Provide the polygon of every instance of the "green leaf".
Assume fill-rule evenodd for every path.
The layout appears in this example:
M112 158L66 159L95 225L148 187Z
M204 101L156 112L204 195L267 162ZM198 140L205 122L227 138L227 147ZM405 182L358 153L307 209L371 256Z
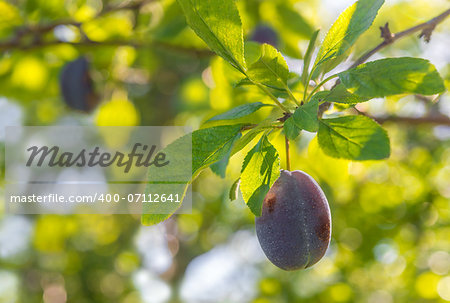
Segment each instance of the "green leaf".
M283 126L284 131L286 136L289 140L293 140L297 138L300 133L301 129L296 125L292 116L291 115L285 122Z
M240 138L241 138L242 134L240 133L241 132L237 133L233 139L229 141L223 146L222 151L226 151L222 159L217 162L213 163L210 167L213 172L219 176L223 178L225 177L226 168L227 168L233 147L235 142Z
M330 91L326 91L329 93L323 97L321 101L326 101L331 102L349 104L354 104L367 101L371 99L368 98L359 96L351 93L347 90L346 90L345 86L341 83L342 84L339 84Z
M305 88L309 84L307 83L309 72L309 68L312 57L315 47L315 45L320 29L314 32L311 37L306 51L303 60L303 69L301 77L301 80Z
M151 195L156 193L160 195L164 194L167 196L171 195L179 197L180 202L178 203L173 202L169 203L143 203L143 207L141 219L141 223L144 225L154 225L159 223L167 219L178 210L181 206L182 202L185 198L188 187L191 182L185 182L187 183L171 184L166 184L150 183L146 186L144 194L148 197L150 193Z
M242 125L225 125L202 129L195 131L176 140L161 151L166 154L167 159L171 159L171 169L160 169L156 170L151 167L148 174L148 181L170 181L175 180L179 181L186 175L185 168L186 146L192 146L192 171L190 180L182 180L186 182L170 182L170 187L171 191L166 194L179 194L180 201L183 200L189 185L196 176L205 168L230 154L230 142L236 141L236 136L240 133ZM141 220L144 225L152 225L163 221L171 216L181 205L181 203L145 203ZM145 193L165 193L168 188L167 184L162 184L158 183L150 183L146 186Z
M240 187L243 197L251 211L257 216L261 216L261 211L263 200L268 191L280 174L280 162L277 151L269 141L265 134L250 152L245 157L241 173L241 182Z
M310 132L316 132L319 126L318 117L318 110L319 98L314 98L315 94L309 102L298 107L295 111L292 116L294 124L300 129L303 129Z
M243 149L246 146L262 132L266 130L271 127L273 123L274 117L269 116L269 117L261 122L255 127L251 129L242 137L238 140L235 143L231 153L231 156Z
M326 100L324 99L329 95L330 91L323 90L325 91L319 91L314 94L311 98L311 100L317 100L319 103Z
M244 49L242 25L237 7L234 0L178 0L178 1L184 12L187 22L199 37L203 39L208 46L215 52L226 60L241 72L245 72L246 66L244 56Z
M388 158L390 154L390 145L388 136L385 130L373 120L365 116L345 116L336 118L320 120L320 124L318 134L318 141L320 146L326 154L333 157L355 160L375 160Z
M254 63L260 58L261 54L261 44L257 42L251 41L246 41L244 44L244 50L245 60L247 65L250 65Z
M231 156L232 155L233 155L241 150L246 146L259 134L264 131L264 130L265 129L256 127L248 131L243 137L238 140L237 141L232 150Z
M162 152L166 154L166 158L170 160L170 165L166 166L162 169L151 166L148 171L147 181L149 182L146 186L144 193L147 195L152 193L156 193L160 194L165 193L169 188L171 194L179 196L181 202L185 197L186 192L191 180L192 175L191 168L191 163L186 163L186 154L191 152L192 139L193 133L190 133L176 140L164 148ZM181 203L143 203L143 207L141 219L142 224L147 225L153 225L161 222L168 218L181 207ZM158 181L164 182L175 181L179 181L178 184L171 182L170 185L162 184ZM154 184L150 182L156 181Z
M170 214L143 214L141 217L141 223L146 226L148 226L155 225L164 221L170 217L172 215Z
M263 84L268 86L282 88L287 87L287 83L289 76L289 70L286 62L282 55L272 46L268 44L263 44L261 56L259 60L250 66L249 70L247 72L248 77L252 80Z
M229 197L230 201L233 201L237 199L239 190L240 182L240 178L238 178L232 185L229 192Z
M271 106L268 104L264 104L260 102L254 102L256 103L243 104L245 105L238 106L222 114L216 116L208 120L209 121L226 120L231 120L241 118L245 116L249 115L255 112L261 108L262 107L267 106Z
M392 95L406 93L410 93L426 95L430 95L443 92L445 89L443 81L433 65L427 60L418 58L403 57L399 58L390 58L369 62L352 69L342 72L338 74L341 81L348 90L357 95L368 98L382 97Z
M358 37L370 27L377 14L378 11L383 4L385 0L359 0L351 6L346 9L337 19L328 32L319 51L315 64L317 66L329 60L335 60L340 61L345 58L342 55L354 44ZM324 73L330 70L335 64L333 65L323 71Z
M195 177L200 170L209 166L219 160L228 153L228 150L225 148L230 141L234 141L236 136L241 130L242 125L226 125L224 126L218 126L210 128L201 129L193 132L192 141L192 175Z

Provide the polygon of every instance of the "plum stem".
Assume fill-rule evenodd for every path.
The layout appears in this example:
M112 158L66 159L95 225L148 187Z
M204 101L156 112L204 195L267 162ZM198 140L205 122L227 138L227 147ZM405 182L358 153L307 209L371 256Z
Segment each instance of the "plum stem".
M305 103L308 103L311 99L315 92L319 89L326 83L332 79L339 76L337 74L333 74L322 81L317 85L316 86L311 92L305 101Z
M292 170L290 168L290 144L288 139L286 135L285 137L285 141L286 155L286 166L288 171Z

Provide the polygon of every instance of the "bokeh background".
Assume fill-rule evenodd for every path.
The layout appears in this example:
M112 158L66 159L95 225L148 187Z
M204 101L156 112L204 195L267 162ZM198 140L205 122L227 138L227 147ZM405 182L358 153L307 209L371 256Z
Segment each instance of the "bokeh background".
M292 168L305 170L320 183L329 199L333 220L331 245L325 257L313 267L305 271L286 272L274 267L264 256L255 237L254 218L241 198L230 203L227 191L238 176L244 153L233 157L224 180L207 170L193 183L193 213L176 216L157 226L141 226L139 216L124 215L16 216L4 214L4 156L0 158L0 303L119 302L125 303L204 302L357 302L380 303L407 302L449 302L450 295L450 127L436 121L416 123L417 118L450 116L449 96L445 94L439 98L423 98L419 96L400 96L374 100L361 105L360 109L378 117L400 116L414 118L404 122L387 120L384 124L391 138L392 156L386 161L351 162L327 157L318 148L313 134L305 133L292 146ZM187 125L197 130L207 118L244 102L242 88L234 89L231 68L220 58L213 56L187 26L178 4L172 0L137 1L61 0L0 0L0 151L4 152L4 125ZM287 56L291 70L301 72L301 54L305 51L310 34L320 26L322 38L340 12L354 1L237 0L247 41L261 24L274 30L277 47ZM352 59L380 42L378 27L388 22L394 33L432 18L448 8L448 1L427 0L393 1L388 0L370 30L359 39L352 56L340 69L350 65ZM448 20L437 27L429 44L413 36L398 41L371 59L393 56L416 56L428 59L438 68L448 87L450 76L450 24ZM90 61L90 74L101 103L89 114L72 110L64 103L59 86L59 76L64 65L83 55ZM283 139L281 135L273 139L284 162ZM251 117L256 121L268 113L260 112ZM253 102L264 100L264 96L255 94Z

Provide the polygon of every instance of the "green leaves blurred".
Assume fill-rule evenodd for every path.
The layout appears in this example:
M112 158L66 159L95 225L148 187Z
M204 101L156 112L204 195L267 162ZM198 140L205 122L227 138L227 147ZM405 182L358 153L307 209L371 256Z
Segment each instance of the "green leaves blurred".
M22 18L21 18L19 10L14 6L4 1L0 1L0 10L1 14L0 21L0 35L2 36L10 33L11 29L12 29L22 23Z
M299 48L299 44L302 40L309 39L314 32L314 28L310 22L309 18L306 18L301 10L291 2L281 1L255 1L260 7L260 17L264 23L270 24L276 31L280 38L278 49L284 54L293 58L302 58L302 54Z

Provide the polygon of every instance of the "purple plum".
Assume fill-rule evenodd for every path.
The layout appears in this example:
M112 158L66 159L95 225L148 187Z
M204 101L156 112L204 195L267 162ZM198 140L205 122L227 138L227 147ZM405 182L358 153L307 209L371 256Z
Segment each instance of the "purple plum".
M282 170L280 176L275 182L265 197L263 203L261 216L256 218L255 226L258 239L263 250L269 260L278 267L285 270L295 270L308 268L318 262L324 255L329 245L331 233L331 219L329 206L325 195L315 180L307 174L301 171L291 171Z

